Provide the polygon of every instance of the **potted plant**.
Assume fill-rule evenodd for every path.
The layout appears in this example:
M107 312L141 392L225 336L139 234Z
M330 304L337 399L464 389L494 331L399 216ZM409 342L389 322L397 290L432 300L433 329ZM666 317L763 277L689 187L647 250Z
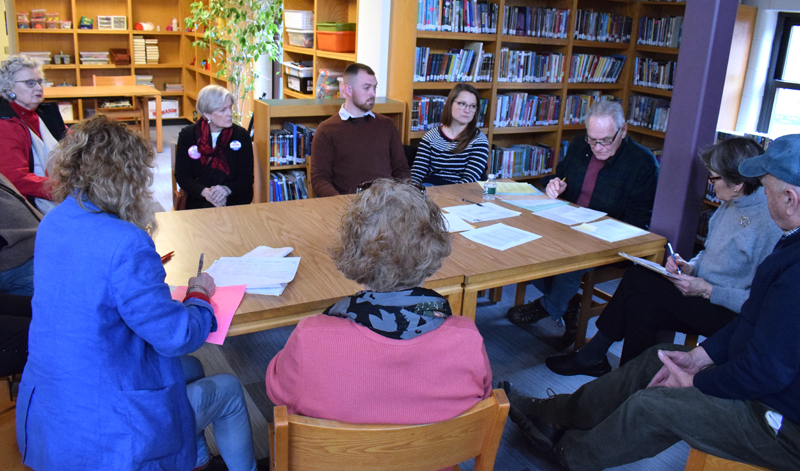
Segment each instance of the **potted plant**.
M204 34L191 44L212 50L210 60L219 65L217 77L226 80L235 98L233 118L237 124L241 124L245 100L249 92L253 90L255 81L259 74L253 69L256 62L264 53L272 60L280 60L280 28L283 0L208 0L206 4L199 2L191 3L191 16L185 18L185 27L197 31L203 26Z

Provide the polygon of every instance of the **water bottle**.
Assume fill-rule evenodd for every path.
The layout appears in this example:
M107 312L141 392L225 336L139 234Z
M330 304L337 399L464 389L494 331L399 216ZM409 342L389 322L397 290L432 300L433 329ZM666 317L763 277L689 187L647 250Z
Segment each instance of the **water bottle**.
M494 200L496 196L496 190L497 186L496 179L496 174L488 174L487 180L484 184L484 188L483 199L486 200Z

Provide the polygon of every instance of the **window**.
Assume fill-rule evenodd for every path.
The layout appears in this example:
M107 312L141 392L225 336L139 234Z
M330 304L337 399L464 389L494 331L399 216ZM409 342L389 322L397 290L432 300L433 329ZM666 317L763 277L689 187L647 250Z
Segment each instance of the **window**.
M758 126L758 132L767 133L774 138L793 133L800 133L800 14L794 13L781 13L778 18L776 30Z

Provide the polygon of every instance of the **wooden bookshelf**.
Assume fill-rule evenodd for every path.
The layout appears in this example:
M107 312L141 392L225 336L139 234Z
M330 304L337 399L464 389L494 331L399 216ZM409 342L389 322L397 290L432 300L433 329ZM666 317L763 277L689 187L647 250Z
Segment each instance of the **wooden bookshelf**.
M672 91L632 85L635 57L644 57L675 61L679 57L678 48L672 48L637 45L639 19L643 17L682 16L686 3L618 0L488 0L500 7L496 34L475 34L417 30L418 1L392 2L388 84L387 95L407 103L405 128L406 144L417 144L424 132L410 132L412 97L418 94L446 96L456 83L430 82L414 82L415 47L430 47L432 52L445 52L452 48L464 48L467 42L482 41L484 51L494 53L495 61L492 82L478 82L480 96L489 99L486 121L488 142L501 147L518 144L545 144L551 146L559 156L562 141L569 141L585 130L585 125L564 125L564 109L568 95L597 90L620 98L627 118L628 97L633 94L669 99ZM525 91L558 95L560 99L559 124L555 126L540 126L520 128L494 126L495 106L498 93ZM538 52L558 52L564 54L564 77L562 83L498 83L500 50L505 47L514 50L526 50ZM567 39L525 37L502 34L503 15L505 6L547 7L570 10ZM578 9L628 16L632 18L631 43L606 42L579 40L574 38ZM573 54L626 55L625 64L616 83L568 83L570 61ZM641 127L629 125L628 132L638 142L653 149L662 149L665 133ZM538 179L545 175L522 177L517 180Z
M318 43L317 38L316 27L312 28L315 30L313 47L307 48L289 45L287 30L284 26L282 41L283 47L283 62L292 62L313 61L313 87L315 91L320 69L330 68L342 71L350 64L357 61L357 49L359 28L357 24L356 29L356 51L347 53L324 51L317 48ZM358 12L359 0L284 0L284 10L314 11L314 24L324 22L358 23ZM286 84L287 79L283 78L282 94L283 98L314 99L316 94L305 94L289 89ZM285 74L283 66L280 73Z
M152 75L154 85L167 99L175 99L179 102L180 117L193 120L197 93L203 86L213 83L226 86L226 80L216 77L216 69L204 70L194 65L209 57L209 51L192 46L191 42L197 37L195 33L185 31L183 19L189 15L191 0L13 0L14 11L9 13L9 19L16 37L20 53L48 51L53 55L62 53L70 56L71 64L49 64L44 66L46 77L55 84L92 85L92 75ZM59 13L59 21L71 20L73 29L17 29L16 12L27 12L40 8ZM79 51L105 52L112 48L126 48L131 54L131 65L90 65L80 64ZM149 39L158 39L159 64L133 64L133 36L143 36ZM97 28L97 15L115 15L127 17L127 30L77 29L81 16L90 17ZM76 106L73 111L77 121L87 116L86 108L93 100L74 100ZM179 82L184 85L184 91L163 93L164 86L166 82L174 83ZM145 31L133 29L135 24L140 22L152 22L160 31ZM173 18L178 20L179 31L167 31L166 27L171 26Z
M274 165L270 163L270 130L283 129L284 123L289 122L315 128L323 121L337 113L344 102L344 99L317 99L309 100L277 99L275 100L255 100L254 105L254 145L258 158L254 190L254 203L271 201L270 189L271 173L277 171L306 170L306 184L310 197L314 196L308 176L312 158L307 157L304 165ZM406 103L389 98L377 97L372 111L389 117L403 134Z

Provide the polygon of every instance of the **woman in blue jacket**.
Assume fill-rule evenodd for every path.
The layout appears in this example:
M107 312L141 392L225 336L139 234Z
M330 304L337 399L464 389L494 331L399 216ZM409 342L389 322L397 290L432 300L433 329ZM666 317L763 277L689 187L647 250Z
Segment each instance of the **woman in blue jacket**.
M212 422L219 447L230 469L255 470L250 425L239 381L227 374L203 378L202 368L191 357L179 358L199 348L216 325L209 299L216 286L208 274L190 278L188 294L182 303L172 300L162 264L150 236L157 226L149 204L154 154L148 141L103 115L77 124L56 149L52 174L54 199L62 202L41 222L35 243L33 317L30 328L28 361L24 371L17 404L17 439L25 464L37 470L189 470L209 463L202 430Z

